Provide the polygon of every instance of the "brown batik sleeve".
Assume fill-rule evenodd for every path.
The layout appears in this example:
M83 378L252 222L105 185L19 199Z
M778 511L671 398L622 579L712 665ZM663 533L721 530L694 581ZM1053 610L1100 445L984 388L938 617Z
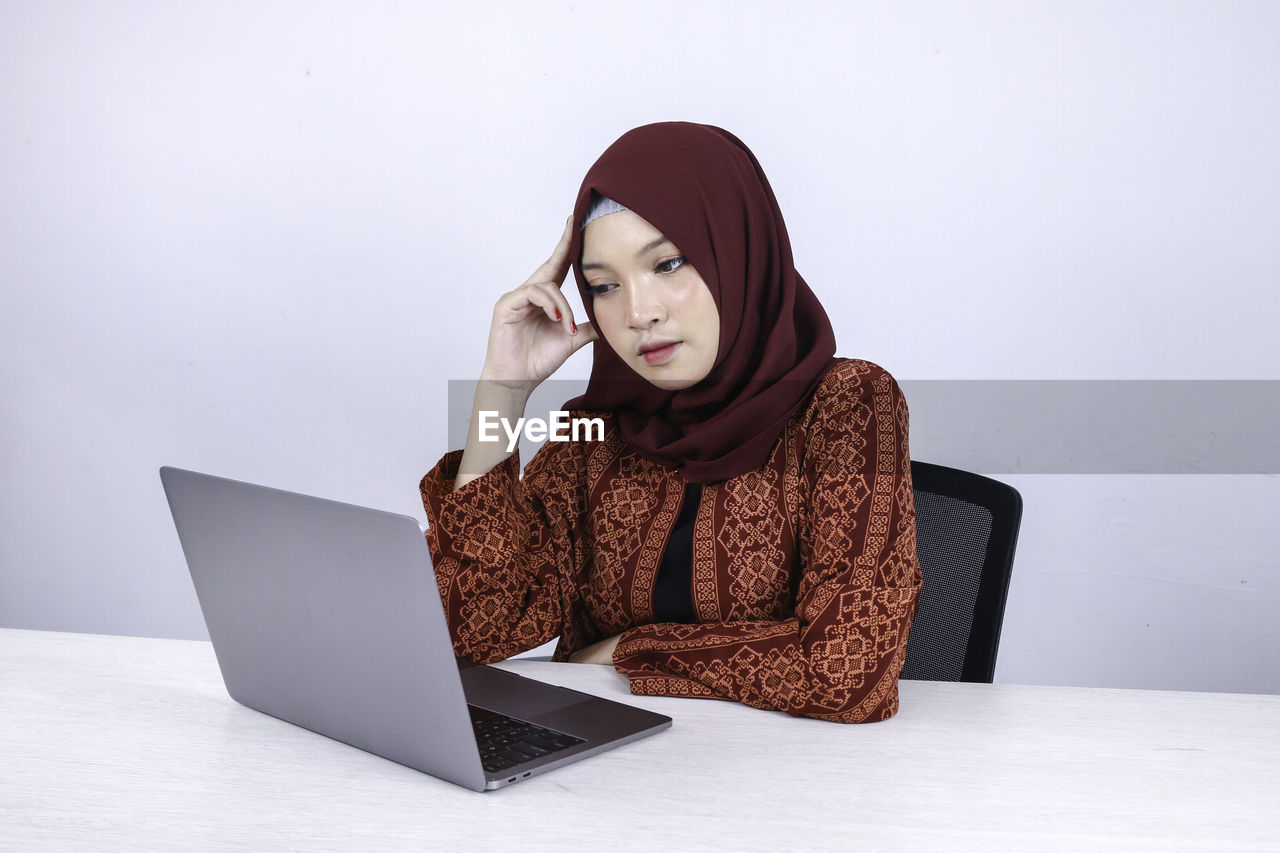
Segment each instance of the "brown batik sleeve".
M881 368L862 362L835 368L841 372L810 414L802 472L808 497L800 545L802 569L794 617L778 622L741 622L690 625L660 624L641 626L625 632L613 656L616 668L630 677L632 693L731 699L761 708L843 722L877 721L893 716L898 706L897 680L904 661L908 631L916 609L920 584L907 436L908 418L905 401L894 379Z
M582 643L581 608L574 579L582 568L581 539L583 484L581 452L575 443L549 443L533 458L521 480L518 457L514 455L457 491L452 490L462 451L449 452L421 481L420 490L430 525L427 539L456 654L481 663L493 662L535 647L560 635L572 646Z

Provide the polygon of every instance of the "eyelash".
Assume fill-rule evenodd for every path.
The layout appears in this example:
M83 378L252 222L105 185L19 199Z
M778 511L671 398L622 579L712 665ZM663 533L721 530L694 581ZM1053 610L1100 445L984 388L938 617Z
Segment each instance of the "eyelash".
M661 260L654 266L654 272L666 275L674 273L688 262L684 255L679 255ZM601 296L610 292L617 285L613 283L602 283L588 286L587 291L592 297ZM673 264L671 268L663 268Z

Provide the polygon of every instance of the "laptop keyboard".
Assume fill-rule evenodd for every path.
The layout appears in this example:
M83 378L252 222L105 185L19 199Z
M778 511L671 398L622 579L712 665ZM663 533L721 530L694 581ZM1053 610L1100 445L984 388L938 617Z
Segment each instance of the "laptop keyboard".
M489 772L497 772L519 764L585 742L582 738L572 736L472 705L468 705L484 769Z

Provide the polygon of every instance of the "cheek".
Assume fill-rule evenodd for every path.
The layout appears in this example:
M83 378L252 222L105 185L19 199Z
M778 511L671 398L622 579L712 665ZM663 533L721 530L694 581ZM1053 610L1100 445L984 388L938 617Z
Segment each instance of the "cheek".
M699 316L705 312L707 300L711 300L713 307L714 303L704 282L697 275L689 275L674 284L668 292L671 306L679 309L684 316Z
M625 319L616 304L618 300L601 300L594 303L592 307L595 318L596 329L616 351L625 325Z
M704 335L710 335L718 339L719 331L719 312L713 296L703 281L699 278L685 293L682 306L684 314L692 320Z

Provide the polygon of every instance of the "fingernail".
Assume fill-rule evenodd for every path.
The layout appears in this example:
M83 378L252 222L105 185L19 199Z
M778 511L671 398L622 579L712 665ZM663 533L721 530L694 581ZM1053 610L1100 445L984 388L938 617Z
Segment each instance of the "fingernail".
M556 308L555 314L555 318L556 320L560 320L562 316L560 310Z
M572 323L572 334L575 335L578 333L578 328L576 324L576 322Z

